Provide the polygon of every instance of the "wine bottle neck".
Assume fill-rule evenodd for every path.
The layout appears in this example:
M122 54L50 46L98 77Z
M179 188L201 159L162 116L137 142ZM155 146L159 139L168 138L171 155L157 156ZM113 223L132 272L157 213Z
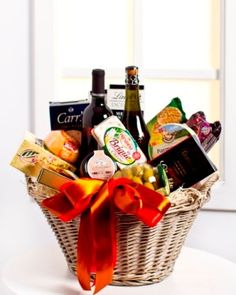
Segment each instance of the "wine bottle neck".
M125 111L132 112L141 112L140 102L139 87L138 85L126 85L125 105Z
M91 93L91 104L97 106L105 105L105 99L106 95L103 93L99 94L95 93Z

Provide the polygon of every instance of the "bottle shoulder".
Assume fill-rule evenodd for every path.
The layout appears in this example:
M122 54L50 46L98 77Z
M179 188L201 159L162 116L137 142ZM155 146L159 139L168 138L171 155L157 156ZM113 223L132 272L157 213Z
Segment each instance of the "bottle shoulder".
M141 111L134 111L136 112L130 111L124 111L122 118L122 122L125 124L139 125L140 126L145 127L145 129L147 129L146 124L145 122Z
M94 125L98 124L108 117L112 115L113 114L111 110L105 103L105 102L100 101L100 102L95 101L91 101L91 102L86 108L84 111L82 120L82 124L83 126L89 124L89 125L93 124Z
M148 130L145 122L143 116L142 116L138 114L134 114L130 116L128 113L127 117L124 113L122 120L122 122L127 129L128 129L135 139L146 137L144 138L149 139L150 137L149 132Z

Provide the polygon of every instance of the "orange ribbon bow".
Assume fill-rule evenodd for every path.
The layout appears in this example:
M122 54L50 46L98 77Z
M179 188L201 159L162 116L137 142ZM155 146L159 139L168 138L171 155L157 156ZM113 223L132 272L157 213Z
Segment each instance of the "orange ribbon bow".
M102 180L86 178L81 178L62 185L58 194L42 201L42 205L64 222L69 221L80 215L80 221L77 250L77 276L81 285L84 290L91 290L91 273L96 273L95 279L93 283L95 287L94 293L96 293L107 285L112 282L112 275L116 260L116 242L115 221L114 206L118 207L123 213L136 215L136 217L150 227L156 226L170 206L169 200L162 195L140 184L138 184L126 178L112 179L106 182Z

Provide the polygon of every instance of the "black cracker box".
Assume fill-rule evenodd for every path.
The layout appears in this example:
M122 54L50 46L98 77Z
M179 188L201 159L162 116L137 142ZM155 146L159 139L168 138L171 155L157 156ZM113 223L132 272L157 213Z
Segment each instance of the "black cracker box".
M121 121L123 113L123 112L125 105L125 85L114 84L110 84L107 93L107 103L108 107L112 110L113 114L117 116ZM141 108L142 112L142 115L144 115L144 85L139 85L140 103Z
M152 166L156 167L158 164L162 164L166 171L170 182L171 187L171 191L173 191L180 187L188 188L202 180L213 173L217 170L215 166L209 158L196 138L189 136L188 138L173 147L149 162Z
M80 100L80 101L58 102L49 102L49 108L50 118L51 130L81 130L82 118L83 113L84 109L88 106L89 102L88 100Z

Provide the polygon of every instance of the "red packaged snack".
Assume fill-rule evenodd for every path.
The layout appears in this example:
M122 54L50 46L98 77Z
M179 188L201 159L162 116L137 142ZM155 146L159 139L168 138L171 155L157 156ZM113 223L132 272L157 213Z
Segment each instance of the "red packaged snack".
M211 124L212 130L212 132L206 137L202 143L202 145L205 151L208 152L214 145L219 139L221 132L222 129L221 124L219 121L217 121Z
M204 141L207 136L211 133L212 129L211 125L210 123L206 121L206 117L204 113L205 112L200 111L195 113L188 119L188 120L186 123L189 127L193 129L197 135L201 143Z
M198 137L205 151L208 152L218 140L222 129L221 124L218 120L213 123L209 123L206 119L204 112L200 111L193 114L186 123L190 128L194 130Z

